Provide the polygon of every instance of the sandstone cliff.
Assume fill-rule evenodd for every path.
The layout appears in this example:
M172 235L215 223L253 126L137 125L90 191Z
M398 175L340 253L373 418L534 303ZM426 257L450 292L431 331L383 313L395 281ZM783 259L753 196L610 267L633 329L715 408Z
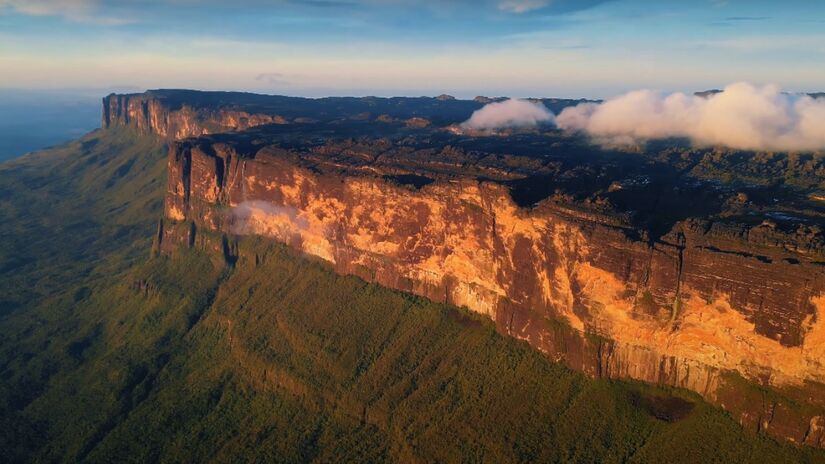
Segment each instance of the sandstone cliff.
M178 143L170 153L166 217L173 222L190 221L200 227L233 235L254 234L273 238L328 261L340 272L354 274L381 284L480 312L494 319L500 331L525 340L554 359L595 376L634 379L688 388L722 404L737 398L726 375L732 372L760 385L804 391L825 381L825 274L819 253L803 249L796 252L761 239L765 225L733 232L719 224L693 220L677 224L670 233L651 243L631 238L625 230L589 220L589 216L544 203L530 209L518 207L503 184L463 178L436 181L417 189L372 173L331 173L319 166L303 167L290 152L267 146L247 157L225 144ZM791 414L781 433L798 442L822 444L820 412L804 415ZM757 412L749 405L728 405L756 428L771 428L767 411L788 405L760 405ZM825 396L807 398L818 412L825 406ZM176 238L163 239L172 247ZM559 329L559 323L574 330Z
M524 340L554 359L596 377L634 379L690 389L730 410L744 425L800 443L825 447L825 249L819 227L807 222L793 231L778 230L774 222L697 217L674 220L660 236L633 224L632 216L545 198L530 206L514 199L513 180L534 169L527 160L486 162L490 154L481 154L472 166L450 158L453 148L393 146L394 141L378 140L384 154L374 155L351 144L342 149L313 143L298 146L254 132L247 137L214 137L175 142L170 149L165 216L157 241L165 253L182 244L196 244L199 230L216 231L228 237L252 234L273 238L330 262L336 270L435 300L463 306L493 318L499 331ZM266 119L182 109L170 112L150 99L109 97L103 118L179 138L211 132L207 127L242 129ZM417 133L418 139L443 137L436 129ZM221 245L229 258L233 253L225 240Z
M234 130L242 130L265 124L283 124L287 122L282 116L260 113L252 114L236 107L220 108L199 107L188 104L182 104L176 108L165 103L162 97L148 93L132 95L111 95L104 98L103 107L102 127L106 128L117 125L136 127L140 131L174 139L179 139Z
M184 90L151 90L141 94L109 95L103 99L102 128L120 125L132 126L143 132L173 139L178 139L232 131L239 131L263 125L292 123L305 124L320 121L366 120L379 121L394 120L409 121L410 125L427 126L433 121L440 125L454 124L462 121L470 114L483 106L482 102L440 97L395 98L361 97L333 97L316 99L235 92L204 92ZM542 100L549 109L556 112L585 100L548 99Z

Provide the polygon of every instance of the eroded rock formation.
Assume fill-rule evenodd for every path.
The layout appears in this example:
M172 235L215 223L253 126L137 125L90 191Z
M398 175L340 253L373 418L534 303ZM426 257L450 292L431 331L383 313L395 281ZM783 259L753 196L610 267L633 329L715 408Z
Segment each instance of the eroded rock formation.
M135 95L111 95L105 98L102 121L102 127L106 128L118 125L125 126L132 126L146 133L153 133L165 138L179 139L234 130L243 130L253 127L268 124L287 124L286 119L276 114L256 113L252 114L240 108L200 107L189 104L182 104L176 108L165 103L163 99L151 94L137 94Z
M596 377L627 378L690 389L726 408L748 427L815 447L825 444L825 252L819 227L801 224L795 232L777 230L774 222L751 223L700 217L676 219L659 237L633 225L632 214L607 213L594 203L587 206L544 199L528 206L514 200L513 180L521 179L522 166L496 161L494 170L482 155L474 166L457 166L449 161L449 147L415 146L381 138L381 155L372 155L351 144L337 150L334 145L310 144L299 147L254 133L246 138L205 138L174 142L170 151L164 226L160 232L159 247L169 253L182 243L194 243L199 229L222 233L227 237L254 234L272 238L330 262L336 270L437 301L463 306L493 318L499 331L524 340L554 359ZM192 119L169 119L162 110L131 99L125 102L110 97L105 118L117 117L123 123L153 126L158 134L174 134L177 138L205 133ZM218 111L210 123L242 129L261 119L233 119ZM437 129L421 129L420 138L441 138Z

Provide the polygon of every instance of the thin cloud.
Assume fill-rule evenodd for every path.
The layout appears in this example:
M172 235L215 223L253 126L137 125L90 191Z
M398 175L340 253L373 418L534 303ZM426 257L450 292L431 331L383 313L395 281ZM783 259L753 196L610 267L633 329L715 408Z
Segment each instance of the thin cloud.
M825 35L821 34L811 34L813 35L779 36L774 35L764 36L747 36L710 41L699 42L697 45L704 48L723 49L746 53L757 53L767 51L796 51L803 50L807 53L825 53Z
M765 16L732 16L724 18L725 21L738 22L761 21L768 20L772 18Z
M290 83L285 79L285 75L281 73L269 72L267 73L261 73L257 75L255 79L256 81L271 85L285 85Z
M0 9L9 9L19 14L34 16L51 16L62 17L73 22L112 26L134 23L134 19L129 19L99 14L99 4L93 0L0 0Z
M540 9L545 7L550 3L549 0L502 0L498 6L500 10L512 13L524 13Z

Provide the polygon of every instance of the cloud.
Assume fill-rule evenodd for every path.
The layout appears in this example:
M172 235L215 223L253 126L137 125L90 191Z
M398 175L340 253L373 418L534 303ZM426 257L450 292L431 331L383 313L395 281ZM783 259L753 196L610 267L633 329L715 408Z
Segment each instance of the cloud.
M229 2L222 0L0 0L0 13L5 9L24 15L62 17L70 21L103 25L116 25L136 22L137 17L143 25L156 25L160 21L173 21L184 15L188 24L219 18L222 25L232 26L230 19L242 18L246 23L262 18L274 18L280 23L309 23L325 21L333 26L358 28L374 26L375 20L382 24L407 25L412 29L420 24L429 30L433 22L452 21L489 22L514 15L541 17L563 15L596 7L611 0L236 0ZM248 11L256 12L251 18Z
M120 25L134 22L134 20L98 14L98 3L94 0L0 0L0 8L8 8L20 14L35 16L59 16L75 22L103 25Z
M789 53L793 52L816 53L820 54L825 53L825 34L818 33L807 35L770 35L766 34L759 36L744 36L727 39L697 42L696 45L704 48L728 50L740 53L748 53L761 54L767 52L780 52Z
M825 148L825 99L814 99L808 96L783 93L777 85L757 86L746 83L738 83L727 86L723 92L704 97L679 93L663 94L648 90L634 91L599 104L587 103L564 109L555 120L560 129L585 132L600 139L619 143L649 139L679 137L688 138L697 145L719 145L737 149L785 151L811 151Z
M256 76L255 80L270 85L286 85L290 83L285 79L285 75L281 73L269 72L267 73L261 73Z
M309 226L308 220L300 216L300 211L293 207L277 205L270 202L259 200L249 200L239 204L230 210L230 229L233 234L243 235L267 232L273 234L288 236L293 233L307 230Z
M724 18L725 21L738 22L763 21L771 19L770 17L764 16L731 16Z
M543 8L547 6L550 2L549 0L501 0L498 6L500 10L513 13L524 13Z
M511 99L501 102L491 103L474 112L469 119L462 124L463 128L475 130L492 130L508 128L514 128L535 127L543 123L552 123L554 116L543 104L523 100Z

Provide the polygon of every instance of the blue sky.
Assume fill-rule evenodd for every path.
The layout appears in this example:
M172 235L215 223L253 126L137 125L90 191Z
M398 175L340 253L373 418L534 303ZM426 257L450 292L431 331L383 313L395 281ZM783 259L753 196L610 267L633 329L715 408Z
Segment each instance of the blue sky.
M0 88L118 90L172 87L245 90L296 95L411 95L449 93L466 98L475 95L607 97L630 89L692 90L720 87L732 82L776 83L792 91L825 90L825 1L807 0L764 1L714 0L673 1L633 0L417 0L314 0L308 1L218 0L0 0Z

